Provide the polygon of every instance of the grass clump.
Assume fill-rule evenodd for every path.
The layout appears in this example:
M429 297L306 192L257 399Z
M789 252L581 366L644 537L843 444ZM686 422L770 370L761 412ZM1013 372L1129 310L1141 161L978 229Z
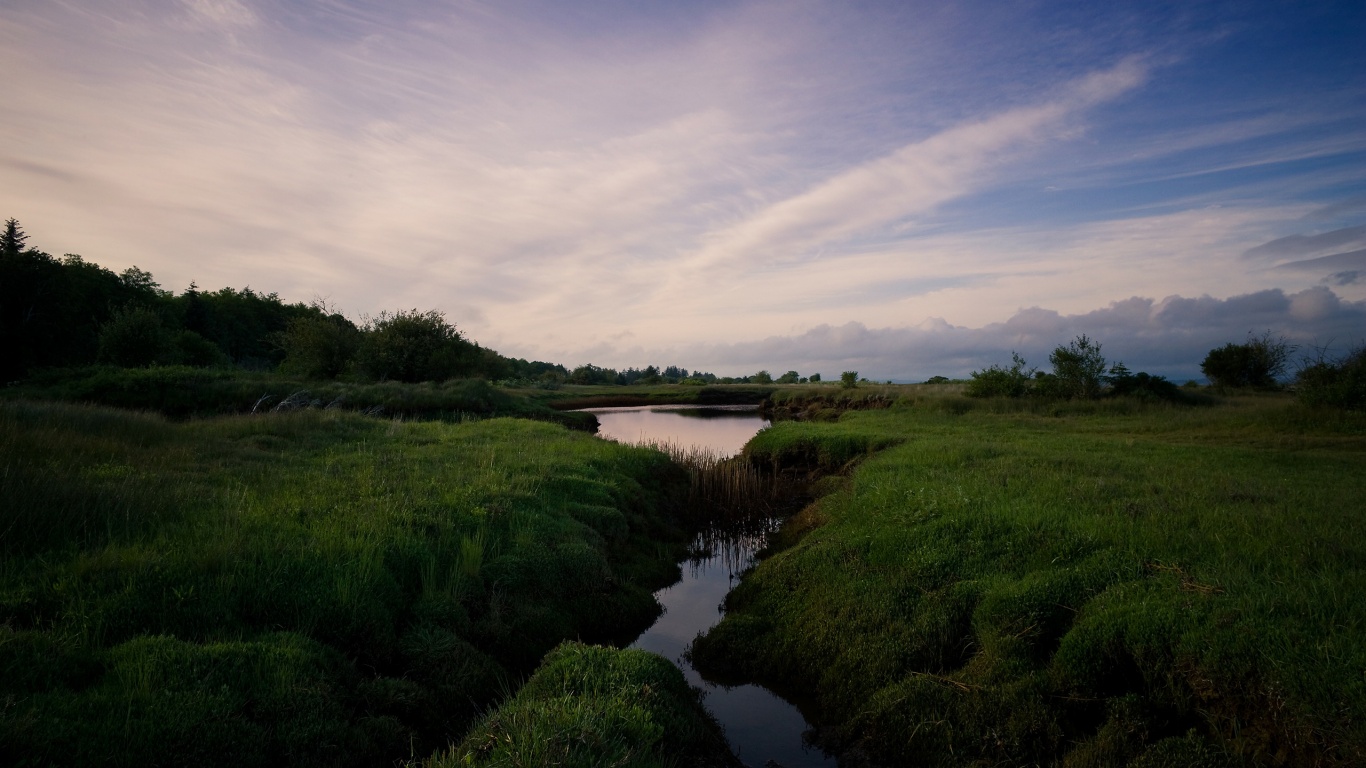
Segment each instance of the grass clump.
M670 521L671 495L686 493L686 477L657 451L618 445L543 423L502 418L460 423L394 421L319 409L174 422L161 416L77 405L10 402L0 406L0 764L375 765L432 751L460 739L476 717L563 639L618 643L648 625L659 609L650 592L675 577L686 537Z
M844 413L837 424L781 423L757 437L751 451L762 456L831 454L824 465L837 468L859 436L881 450L862 459L845 481L800 516L808 529L756 568L728 598L725 620L694 643L693 661L705 673L759 680L779 690L813 692L830 746L857 749L889 764L1224 765L1357 765L1366 760L1366 644L1358 597L1365 588L1366 424L1357 414L1308 409L1284 395L1237 398L1204 408L1101 400L997 410L989 399L965 410L902 403L889 409Z
M618 650L568 642L554 650L518 692L474 726L463 742L420 763L420 768L454 768L458 766L556 766L592 768L599 766L630 766L640 768L675 766L739 766L729 751L720 728L702 708L700 692L688 685L679 670L660 656L637 650Z

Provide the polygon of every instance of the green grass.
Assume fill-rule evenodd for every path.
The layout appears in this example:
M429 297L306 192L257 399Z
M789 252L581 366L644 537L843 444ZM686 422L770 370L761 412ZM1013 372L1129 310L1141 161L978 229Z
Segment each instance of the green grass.
M176 366L140 368L95 367L45 370L16 385L0 389L0 400L42 400L85 403L156 412L176 418L230 414L278 412L308 408L365 412L373 415L455 421L496 416L509 416L548 421L590 431L596 429L596 420L584 414L560 413L520 394L510 394L480 379L454 379L442 382L407 383L397 382L312 381L278 373Z
M564 638L617 642L652 622L658 610L650 591L676 577L684 536L668 521L672 495L687 494L686 475L656 451L618 445L548 424L507 418L453 423L383 420L335 410L310 410L173 422L161 416L77 405L8 402L0 411L0 764L375 765L427 753L460 739L477 716Z
M602 766L650 768L740 765L731 755L719 726L701 709L701 693L688 685L678 668L659 656L639 650L619 650L567 642L548 655L540 668L512 698L474 726L464 741L421 763L422 768L455 768L465 766L563 766L567 768L595 768Z
M765 560L729 598L727 618L694 645L694 660L705 672L764 681L777 689L815 691L828 739L893 764L960 765L1354 765L1366 760L1366 518L1366 416L1298 407L1286 396L1246 397L1198 408L1115 400L1090 403L974 401L947 392L904 397L888 410L845 412L836 424L780 423L751 442L746 455L782 466L852 470L789 526L786 549Z

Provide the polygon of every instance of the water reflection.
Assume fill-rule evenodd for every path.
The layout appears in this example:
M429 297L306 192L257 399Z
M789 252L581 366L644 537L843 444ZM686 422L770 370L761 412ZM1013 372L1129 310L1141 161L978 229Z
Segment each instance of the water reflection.
M706 707L723 726L734 753L748 765L757 768L775 763L786 768L803 768L835 765L834 759L807 745L805 735L810 729L797 708L759 685L745 685L728 688L708 682L687 661L683 654L691 640L721 621L724 597L738 581L742 572L754 562L754 554L763 544L763 535L731 538L685 564L682 581L655 594L666 612L630 646L654 652L675 662L690 683L704 691ZM776 530L777 520L768 521L768 531Z
M755 768L774 764L787 768L803 768L835 765L834 759L807 745L803 736L810 729L797 708L760 686L746 685L728 688L707 682L683 657L687 646L699 634L712 627L722 619L724 598L746 569L754 565L755 555L780 522L775 517L751 522L743 530L710 530L700 535L694 544L695 556L684 564L682 580L654 595L666 612L630 646L659 654L673 661L692 685L704 690L706 706L723 726L733 750L742 761ZM639 407L585 409L597 415L602 437L628 443L669 443L682 446L699 446L726 456L738 454L749 439L768 423L753 406L649 406Z
M753 405L703 407L691 406L664 405L584 409L597 416L600 424L598 434L605 438L628 443L665 442L706 447L727 456L738 454L758 430L769 425Z

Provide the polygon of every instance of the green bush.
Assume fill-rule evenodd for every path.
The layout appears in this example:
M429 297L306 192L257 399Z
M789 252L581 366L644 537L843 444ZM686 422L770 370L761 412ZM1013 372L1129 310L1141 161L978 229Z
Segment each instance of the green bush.
M1106 369L1106 362L1101 353L1101 345L1082 334L1064 346L1057 346L1048 359L1053 366L1054 386L1056 396L1068 399L1094 399L1100 396L1103 379Z
M1366 345L1358 347L1336 362L1320 360L1301 369L1295 379L1295 388L1301 402L1309 405L1356 409L1366 408Z
M1032 379L1036 371L1027 368L1027 362L1018 353L1012 352L1012 365L1007 368L995 364L980 371L973 371L963 393L971 397L1022 397L1030 392Z
M169 343L168 335L159 316L151 310L143 308L129 308L115 313L100 330L98 356L101 361L124 367L147 367L163 359L168 351Z
M1273 389L1279 387L1278 378L1284 374L1289 358L1295 347L1280 337L1273 337L1269 331L1259 337L1249 334L1248 340L1242 344L1229 343L1221 347L1211 350L1201 364L1201 370L1213 385L1222 387L1239 388L1247 387Z
M276 340L286 354L280 371L316 379L333 379L348 370L360 345L361 333L351 322L339 314L325 316L309 316L294 318Z
M476 353L474 346L465 340L453 325L446 321L443 314L437 311L420 312L414 309L393 313L383 312L366 326L358 355L358 367L372 379L410 382L441 381L458 376L463 370L472 367Z

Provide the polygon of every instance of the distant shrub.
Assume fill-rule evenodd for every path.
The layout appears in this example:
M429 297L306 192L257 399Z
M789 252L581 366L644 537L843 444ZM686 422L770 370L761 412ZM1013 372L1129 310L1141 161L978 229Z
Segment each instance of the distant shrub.
M151 310L143 308L131 308L116 312L100 331L98 340L100 361L123 367L147 367L162 359L168 350L169 343L168 334L159 316Z
M1295 379L1295 388L1300 401L1309 405L1355 409L1366 408L1366 344L1355 348L1340 360L1332 361L1320 359L1301 368Z
M228 362L228 358L218 346L195 331L182 330L173 337L170 344L170 355L174 364L203 368Z
M813 373L808 379L810 383L821 383L821 374L817 373Z
M841 388L850 389L857 387L858 377L858 373L855 371L846 371L841 373Z
M361 342L361 334L354 324L341 315L300 317L291 320L285 330L277 335L277 342L286 354L281 366L282 371L310 378L325 379L335 378L350 367Z
M1136 396L1142 398L1153 398L1167 400L1175 400L1183 396L1177 386L1164 377L1143 372L1133 373L1122 363L1118 363L1110 369L1106 379L1110 386L1110 394L1117 396Z
M1053 368L1054 381L1049 384L1056 396L1068 399L1094 399L1100 396L1106 367L1106 360L1101 354L1101 345L1082 333L1065 346L1059 346L1048 356Z
M751 381L758 384L773 384L773 379L770 373L766 370L761 370L752 376Z
M1012 352L1012 364L1009 368L994 364L984 370L971 372L964 394L973 397L1021 397L1029 393L1035 371L1028 368L1027 361L1016 352Z
M1268 389L1278 388L1278 378L1284 375L1289 358L1295 347L1281 337L1274 337L1268 331L1259 337L1249 334L1247 341L1242 344L1230 343L1210 351L1201 364L1201 370L1214 386L1238 388L1249 387Z
M383 312L366 326L357 359L359 367L371 378L379 380L391 379L405 382L442 381L459 375L471 358L474 348L439 311L421 312L414 310L393 313Z

